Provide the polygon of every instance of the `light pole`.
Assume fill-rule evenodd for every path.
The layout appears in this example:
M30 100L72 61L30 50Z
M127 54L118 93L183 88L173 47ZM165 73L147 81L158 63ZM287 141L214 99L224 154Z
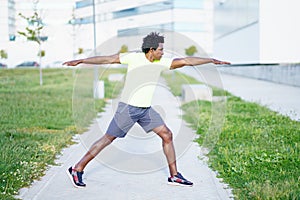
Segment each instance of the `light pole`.
M39 45L38 55L39 57L39 61L40 67L39 65L40 82L41 87L43 84L42 67L42 61L41 44L41 40L40 31L38 27L37 36L37 40ZM33 8L35 13L37 13L37 6L39 2L39 0L33 0L33 4L34 6ZM40 27L41 19L37 17L37 26Z
M93 0L93 30L93 40L94 52L94 56L98 55L97 54L97 50L96 47L97 49L96 43L97 43L96 39L97 41L96 32L96 13L95 4L95 0ZM94 67L94 82L93 86L94 92L94 98L97 99L99 98L98 83L98 67L96 64Z

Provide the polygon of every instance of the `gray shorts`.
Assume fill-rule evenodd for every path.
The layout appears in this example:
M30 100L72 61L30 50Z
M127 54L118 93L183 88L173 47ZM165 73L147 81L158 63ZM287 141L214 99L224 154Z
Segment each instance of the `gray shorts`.
M159 113L155 111L152 107L148 107L144 108L132 106L124 103L123 102L119 102L116 112L111 122L110 123L106 133L113 136L118 137L125 137L127 133L132 127L135 123L137 123L143 128L145 132L149 132L155 128L165 124Z

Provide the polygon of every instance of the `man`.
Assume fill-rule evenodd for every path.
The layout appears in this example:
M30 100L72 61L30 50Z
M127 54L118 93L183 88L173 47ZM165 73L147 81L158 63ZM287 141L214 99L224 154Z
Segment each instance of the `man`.
M172 133L166 125L159 114L151 107L151 103L155 88L162 70L180 68L184 66L192 66L210 63L217 64L230 64L230 63L210 58L190 57L170 59L166 58L162 58L164 46L164 37L158 33L152 32L143 39L142 52L121 53L108 56L98 56L65 62L64 64L70 66L75 66L79 64L128 64L125 84L122 93L117 109L104 136L103 136L92 145L89 150L75 166L69 168L67 172L75 187L85 187L86 185L82 180L83 171L87 164L107 146L113 142L117 138L125 137L127 133L136 122L147 132L154 131L162 140L163 150L167 160L170 174L168 178L168 183L173 185L192 186L192 182L186 179L177 171L175 151L173 144Z

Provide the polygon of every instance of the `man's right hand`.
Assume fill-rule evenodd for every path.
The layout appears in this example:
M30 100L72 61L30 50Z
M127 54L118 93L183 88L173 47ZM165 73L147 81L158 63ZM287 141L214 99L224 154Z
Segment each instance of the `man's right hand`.
M80 60L74 60L68 61L63 63L63 65L71 66L75 66L82 63L83 62L82 59L78 59Z

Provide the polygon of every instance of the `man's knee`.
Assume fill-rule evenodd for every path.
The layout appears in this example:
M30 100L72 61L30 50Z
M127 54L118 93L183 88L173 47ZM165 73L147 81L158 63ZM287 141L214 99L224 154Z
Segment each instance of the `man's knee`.
M103 138L106 142L111 143L116 139L116 137L108 134L106 133L103 137Z
M173 140L173 133L165 126L161 129L160 133L161 137L165 143L171 143Z

